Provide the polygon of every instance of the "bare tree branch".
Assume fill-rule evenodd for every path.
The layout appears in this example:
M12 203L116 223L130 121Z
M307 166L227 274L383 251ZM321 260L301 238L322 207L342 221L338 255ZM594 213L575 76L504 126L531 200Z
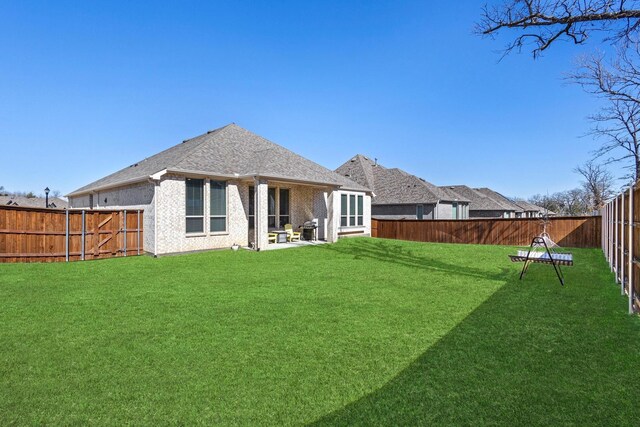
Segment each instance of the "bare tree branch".
M590 161L578 167L574 170L581 175L585 180L581 183L586 194L586 200L588 204L588 209L592 211L598 209L603 206L606 201L614 194L614 184L613 175L601 165L594 163L594 161Z
M492 7L485 5L482 10L481 19L476 26L476 33L486 36L494 36L506 30L524 31L505 47L505 54L515 49L519 51L525 46L532 45L532 54L536 57L558 40L564 37L576 44L582 44L587 40L592 32L605 30L610 33L608 39L614 42L626 42L635 41L640 25L640 1L635 0L505 0L501 5Z

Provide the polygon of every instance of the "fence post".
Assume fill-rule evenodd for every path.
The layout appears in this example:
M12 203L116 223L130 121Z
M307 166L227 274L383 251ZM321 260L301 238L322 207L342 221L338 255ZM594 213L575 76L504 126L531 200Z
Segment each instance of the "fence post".
M621 295L624 295L625 291L625 240L624 236L625 224L625 193L624 190L621 194L621 198L620 215L621 220L620 225L620 259L619 263L620 269L620 285Z
M127 255L127 211L125 208L124 213L124 236L123 240L124 254L125 258Z
M608 240L607 244L608 250L607 249L608 257L608 262L610 266L611 272L613 268L612 249L612 241L613 237L612 232L613 230L611 225L613 216L613 200L611 200L608 205L608 221L607 225L608 231Z
M628 209L628 271L627 277L628 283L629 310L629 314L633 314L633 229L634 225L633 204L633 198L634 186L633 182L629 188Z
M620 207L619 203L620 197L619 195L615 200L613 214L614 227L613 232L613 270L615 274L616 284L620 278L618 267L618 259L619 255L618 253L620 242L620 227L618 227L618 223L620 220Z
M140 252L140 210L137 210L137 253L139 256Z
M81 243L81 260L85 261L85 237L86 233L85 220L85 211L83 208L82 213L82 222Z
M67 209L66 208L65 215L65 261L69 263L69 210Z

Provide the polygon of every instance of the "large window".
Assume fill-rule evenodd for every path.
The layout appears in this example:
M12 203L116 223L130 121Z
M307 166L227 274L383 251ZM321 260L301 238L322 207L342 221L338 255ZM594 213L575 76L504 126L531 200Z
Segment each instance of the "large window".
M268 188L268 227L272 229L276 227L276 188Z
M253 186L249 186L249 202L248 207L249 227L250 229L254 229L255 225L255 190Z
M289 195L290 197L289 189L279 189L279 225L282 229L285 224L289 224L290 220Z
M458 204L454 202L453 204L452 202L452 218L454 219L458 219Z
M210 232L227 232L227 204L226 183L222 181L210 181Z
M204 232L204 179L192 179L186 178L186 233L200 233Z
M340 226L364 226L364 195L346 194L341 194L341 207Z
M349 225L351 226L355 226L356 224L356 196L354 195L350 195L349 198L350 209L349 210Z
M346 194L342 194L341 197L341 220L340 225L343 226L347 226L348 224L348 197Z

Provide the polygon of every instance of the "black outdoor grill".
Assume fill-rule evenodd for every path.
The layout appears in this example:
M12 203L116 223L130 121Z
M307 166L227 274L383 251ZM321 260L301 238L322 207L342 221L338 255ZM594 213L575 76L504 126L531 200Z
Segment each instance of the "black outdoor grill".
M317 220L313 220L309 221L305 221L304 224L299 227L302 232L302 239L309 241L313 240L317 240L317 230L318 226L317 224Z

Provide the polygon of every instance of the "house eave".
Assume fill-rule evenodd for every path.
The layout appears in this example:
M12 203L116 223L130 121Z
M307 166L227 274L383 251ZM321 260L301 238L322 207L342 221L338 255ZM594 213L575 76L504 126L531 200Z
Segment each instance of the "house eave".
M150 176L144 176L138 177L127 180L95 187L84 190L78 190L73 192L66 195L67 198L71 197L75 197L89 194L93 194L102 191L120 187L129 185L148 181L150 178Z

